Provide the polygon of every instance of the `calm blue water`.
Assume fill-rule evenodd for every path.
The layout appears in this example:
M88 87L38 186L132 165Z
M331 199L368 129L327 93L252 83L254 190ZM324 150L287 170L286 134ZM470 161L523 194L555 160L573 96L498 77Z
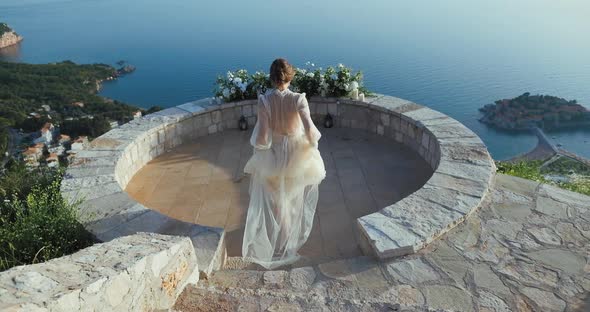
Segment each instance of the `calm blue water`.
M590 3L586 0L506 0L484 1L460 0L374 1L326 0L322 1L302 0L295 2L252 0L222 0L211 3L187 0L0 0L0 20L7 22L26 38L19 48L6 50L0 58L33 63L44 63L69 59L81 63L103 62L111 64L124 59L138 68L133 74L104 86L103 95L145 107L154 105L171 106L210 95L216 75L231 69L266 70L273 59L282 55L300 67L308 60L323 66L343 63L365 72L365 85L376 92L406 98L444 112L461 121L481 136L495 158L501 159L530 150L537 143L533 135L498 132L479 123L477 108L498 99L517 96L525 92L550 94L577 100L588 107L590 103ZM572 151L590 157L590 131L577 130L555 133L556 140Z

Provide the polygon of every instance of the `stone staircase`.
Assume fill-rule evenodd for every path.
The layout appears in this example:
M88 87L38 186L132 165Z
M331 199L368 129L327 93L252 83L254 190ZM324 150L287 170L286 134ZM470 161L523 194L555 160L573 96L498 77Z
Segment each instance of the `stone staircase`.
M345 275L351 271L340 267L345 266L350 267L350 263L355 263L358 271L362 268L378 268L378 264L365 256L351 259L328 262L314 266L296 267L285 270L265 271L255 264L245 262L239 258L228 258L225 269L214 273L208 280L202 280L196 285L191 285L187 287L174 306L175 311L287 311L405 311L409 308L414 312L419 307L401 306L395 302L399 302L399 294L388 292L382 293L388 288L381 282L375 282L373 286L365 285L361 288L355 275Z

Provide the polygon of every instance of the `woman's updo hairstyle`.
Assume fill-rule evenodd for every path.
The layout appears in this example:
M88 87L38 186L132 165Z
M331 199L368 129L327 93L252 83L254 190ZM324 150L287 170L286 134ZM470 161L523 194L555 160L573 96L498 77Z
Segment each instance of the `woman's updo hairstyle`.
M294 78L295 72L292 66L288 62L288 61L282 58L278 58L273 61L270 68L270 80L273 85L276 86L289 82Z

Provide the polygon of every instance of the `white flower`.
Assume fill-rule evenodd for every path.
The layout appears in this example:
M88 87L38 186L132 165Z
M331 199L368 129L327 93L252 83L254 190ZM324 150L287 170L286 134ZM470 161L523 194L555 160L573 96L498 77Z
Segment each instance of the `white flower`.
M238 86L242 83L242 79L239 77L237 77L233 79L233 83L237 86Z
M347 91L351 91L351 85L347 83L346 83L343 85L345 90Z
M338 66L338 68L344 68L344 65L341 63L339 63Z
M230 90L229 90L226 88L225 87L222 91L223 97L228 98L230 95Z
M338 80L338 76L335 74L333 74L329 77L333 80Z
M308 77L313 78L314 77L314 73L312 72L310 72L305 75Z
M233 76L233 74L229 71L228 70L227 75L228 79L232 80Z
M353 90L358 89L359 85L358 82L354 81L351 83L351 90Z

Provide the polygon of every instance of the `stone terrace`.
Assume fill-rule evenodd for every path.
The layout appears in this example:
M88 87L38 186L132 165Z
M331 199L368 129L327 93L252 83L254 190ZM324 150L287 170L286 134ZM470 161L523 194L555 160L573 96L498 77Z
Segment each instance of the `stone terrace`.
M60 189L67 200L82 199L80 222L99 239L109 243L80 252L89 273L101 269L102 259L84 255L115 246L132 246L150 236L129 236L143 231L184 237L159 236L155 241L162 257L144 257L126 267L140 267L152 262L150 275L134 269L133 282L155 286L141 290L112 304L120 309L166 284L168 300L146 299L145 306L167 308L186 282L202 279L183 293L175 308L184 311L262 310L267 311L309 310L326 311L414 311L429 310L482 311L589 311L590 269L590 197L500 174L494 184L495 166L482 141L470 129L443 114L400 98L378 95L364 102L329 98L309 99L313 120L319 124L328 113L334 116L335 128L327 131L322 147L330 173L323 187L315 234L306 248L314 260L277 271L261 271L236 257L226 258L239 252L239 227L243 220L247 179L238 176L250 150L245 141L248 134L234 130L242 114L252 126L256 120L256 100L216 105L209 99L191 102L149 115L112 130L93 141L89 149L78 152L66 173ZM77 256L56 259L50 264L19 267L3 273L2 302L9 294L19 298L8 304L27 304L26 297L36 292L36 268L49 268L56 280L81 281L67 268L57 270ZM92 287L69 288L72 292L49 297L84 305L77 292L92 293L88 299L101 300L102 292L96 292L95 277L83 279ZM404 179L415 178L400 187L400 177L393 167L396 161L420 170L419 175L401 173ZM115 260L112 278L128 276L127 269ZM330 218L343 218L347 225L330 228ZM356 173L362 173L364 180L355 181ZM208 179L210 187L197 187ZM165 284L157 286L163 272ZM148 196L156 188L156 197ZM20 283L15 294L13 284ZM407 163L409 154L416 158ZM235 270L218 270L224 266ZM239 209L230 208L234 201ZM359 256L358 245L365 256Z
M319 147L326 165L327 177L320 186L320 199L312 233L301 254L308 259L297 265L317 263L336 258L348 258L362 255L358 241L359 234L355 225L357 218L370 214L405 197L420 188L432 174L432 168L414 151L390 138L357 129L332 128L322 130L323 135ZM243 231L248 204L249 177L242 174L244 165L253 152L249 141L251 131L228 130L186 143L153 160L136 173L125 189L133 198L147 207L182 221L226 229L227 256L240 256Z
M366 132L411 149L417 159L422 159L434 172L421 188L393 204L389 201L376 202L387 197L397 200L405 190L388 189L391 194L383 195L384 189L371 193L378 211L357 218L350 230L363 253L382 259L415 253L461 222L477 209L488 192L495 170L495 166L484 144L473 132L457 121L441 113L403 99L382 95L367 98L364 102L346 99L326 98L310 98L311 116L319 125L328 114L333 115L335 128L352 129L351 131ZM136 201L125 190L131 180L148 162L169 151L191 141L219 133L230 132L237 128L239 118L243 115L251 126L256 122L256 100L251 100L217 105L210 99L203 99L163 110L132 121L108 132L93 141L89 149L78 152L67 171L61 186L62 193L67 200L82 200L80 219L88 230L100 240L109 241L118 237L144 232L188 236L194 245L199 269L205 276L222 266L227 256L226 230L219 226L210 226L178 220L184 218L189 221L193 216L171 217ZM223 219L227 209L206 209L199 210L199 215L211 214L210 219ZM370 204L359 211L349 211L350 216L373 210ZM233 157L238 164L242 158L241 154L229 153L219 158ZM189 211L193 213L196 209L169 209L165 212ZM212 176L225 178L223 170ZM228 242L238 242L239 238L234 240L227 234ZM194 205L186 202L178 205ZM235 246L229 246L231 253ZM234 215L231 220L239 219Z
M463 223L415 255L380 262L368 257L358 257L288 270L268 271L246 270L227 270L214 273L210 279L188 287L179 298L174 309L185 312L196 311L464 311L497 312L520 311L590 311L590 197L531 181L499 174L496 183L484 205Z

